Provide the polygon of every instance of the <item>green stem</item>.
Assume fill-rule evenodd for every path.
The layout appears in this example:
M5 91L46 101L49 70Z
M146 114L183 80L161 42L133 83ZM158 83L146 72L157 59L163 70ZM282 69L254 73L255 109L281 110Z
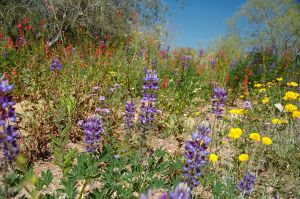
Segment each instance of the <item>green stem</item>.
M84 184L80 192L79 199L82 199L83 198L83 194L85 189L89 182L89 179L85 179Z

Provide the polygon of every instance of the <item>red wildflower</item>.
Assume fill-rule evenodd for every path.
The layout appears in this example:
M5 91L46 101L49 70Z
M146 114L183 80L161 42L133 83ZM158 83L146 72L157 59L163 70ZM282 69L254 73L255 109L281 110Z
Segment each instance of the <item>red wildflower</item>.
M29 22L27 18L25 17L24 16L23 23L26 24Z
M17 26L18 29L21 29L22 28L22 24L19 22Z
M168 77L165 77L162 84L162 88L165 90L167 88L169 79Z
M12 71L11 71L14 76L18 75L17 74L17 70L14 68L13 67Z
M32 30L32 27L28 25L24 28L27 30Z

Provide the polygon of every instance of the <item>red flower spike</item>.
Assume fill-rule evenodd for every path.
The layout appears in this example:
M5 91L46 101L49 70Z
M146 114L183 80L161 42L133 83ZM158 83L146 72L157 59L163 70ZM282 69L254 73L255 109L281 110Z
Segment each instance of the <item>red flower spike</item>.
M17 28L20 29L22 28L22 25L19 21Z
M23 23L26 24L29 22L27 18L26 17L23 19Z

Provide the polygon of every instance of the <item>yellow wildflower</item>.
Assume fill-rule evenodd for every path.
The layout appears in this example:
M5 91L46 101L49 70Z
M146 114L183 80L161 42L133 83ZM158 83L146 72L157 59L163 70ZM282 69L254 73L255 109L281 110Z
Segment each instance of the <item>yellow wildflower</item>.
M263 88L259 89L259 92L265 92L266 90L266 88Z
M228 137L233 138L231 139L236 139L240 137L242 133L242 130L239 128L231 128L229 132Z
M200 111L199 113L198 111L194 113L196 115L194 116L199 116L200 115Z
M267 145L271 145L272 144L272 140L268 137L263 137L262 140L263 144Z
M249 156L246 154L240 154L238 158L240 160L238 161L245 162L249 160Z
M244 109L232 109L228 111L230 112L229 113L233 114L242 115L248 111Z
M295 82L289 82L288 81L287 86L297 87L299 85Z
M262 103L265 104L269 103L269 99L270 98L266 97L262 99Z
M259 134L257 133L251 133L249 137L251 139L255 141L255 142L259 142L260 140L261 139Z
M292 113L292 117L295 118L300 118L300 111L293 111Z
M283 120L278 118L274 118L273 120L272 118L272 123L275 124L281 124L288 123L288 121L283 119Z
M262 87L262 84L258 83L257 83L253 85L255 86L254 87L258 88Z
M295 92L291 91L287 91L284 96L283 99L286 100L294 100L298 98L299 94Z
M209 157L209 161L213 162L214 163L218 161L218 156L215 154L210 154Z
M289 104L285 105L285 110L288 112L292 112L297 110L298 109L297 106L296 106L292 104Z
M283 81L283 78L281 77L275 79L280 82Z

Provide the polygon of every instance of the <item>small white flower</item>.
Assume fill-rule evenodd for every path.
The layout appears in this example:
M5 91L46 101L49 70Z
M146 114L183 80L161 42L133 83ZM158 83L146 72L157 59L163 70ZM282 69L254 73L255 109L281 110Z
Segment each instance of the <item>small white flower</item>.
M281 112L285 109L284 108L281 103L277 103L273 105Z

